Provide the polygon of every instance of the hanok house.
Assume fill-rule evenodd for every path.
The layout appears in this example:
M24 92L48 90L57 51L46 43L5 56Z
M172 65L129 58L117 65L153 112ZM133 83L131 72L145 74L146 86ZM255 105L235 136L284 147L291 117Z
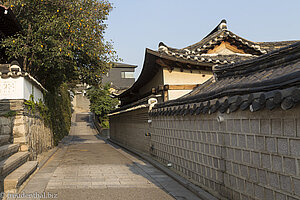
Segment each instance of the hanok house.
M254 58L267 53L284 46L294 43L296 41L276 42L253 42L245 39L235 34L227 29L226 21L222 20L218 26L199 42L182 49L177 49L169 47L161 42L157 51L146 49L144 64L142 71L138 79L132 87L118 96L122 103L122 106L134 103L144 98L154 96L159 102L163 102L177 98L191 92L193 88L203 83L212 77L212 66L218 64L236 63L236 62L249 59Z
M262 56L236 64L221 65L214 68L214 78L209 80L184 97L155 105L150 114L152 121L150 131L151 154L163 163L172 163L172 169L221 199L300 199L300 109L299 105L300 99L300 42Z
M38 154L53 147L53 135L50 128L46 127L41 117L38 113L32 112L24 106L25 101L31 99L32 94L35 101L43 100L43 93L46 92L42 85L27 73L21 70L20 66L17 61L10 62L5 55L4 49L0 49L0 60L0 192L11 192L16 193L21 185L26 179L37 167L37 161L33 161ZM21 28L15 17L10 9L0 5L0 35L1 39L13 35L21 30Z
M119 96L124 106L110 113L110 137L113 141L134 151L147 154L164 164L170 164L172 170L208 191L215 196L221 199L280 199L299 199L300 172L299 159L300 146L299 121L299 84L300 44L295 41L277 42L253 42L246 40L227 30L224 21L200 42L183 49L174 49L160 43L159 51L146 50L146 54L144 66L142 73L137 81L131 88ZM176 72L186 77L195 75L196 69L200 78L206 71L207 80L199 79L193 85L198 85L190 92L181 97L172 100L170 90L166 85L171 86L165 77L169 75L175 79L172 73ZM188 82L177 82L176 85L188 85ZM293 46L283 47L290 44Z
M144 64L142 71L138 79L128 90L117 96L121 101L121 107L113 111L110 115L110 134L112 139L125 145L133 147L140 151L149 152L149 138L144 135L148 133L149 126L147 122L149 118L148 113L151 103L160 102L165 102L178 98L191 92L193 88L203 84L213 76L213 72L212 67L216 65L222 65L230 63L234 64L244 60L253 59L284 46L295 43L297 41L273 42L253 42L245 39L233 33L227 29L226 21L222 20L218 26L199 42L182 49L177 49L169 47L160 42L158 51L146 49Z

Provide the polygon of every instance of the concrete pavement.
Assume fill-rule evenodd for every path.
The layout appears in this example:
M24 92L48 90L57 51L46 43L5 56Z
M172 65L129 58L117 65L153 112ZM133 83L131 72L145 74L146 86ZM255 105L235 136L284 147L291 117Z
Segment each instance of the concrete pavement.
M135 156L115 145L112 145L97 136L97 132L91 122L91 116L87 113L75 113L72 118L72 125L70 135L64 138L57 151L31 179L25 187L22 192L27 195L31 194L36 196L43 195L50 199L54 198L59 199L101 199L105 200L124 199L158 199L185 199L194 200L199 199L198 197L171 178L145 161Z

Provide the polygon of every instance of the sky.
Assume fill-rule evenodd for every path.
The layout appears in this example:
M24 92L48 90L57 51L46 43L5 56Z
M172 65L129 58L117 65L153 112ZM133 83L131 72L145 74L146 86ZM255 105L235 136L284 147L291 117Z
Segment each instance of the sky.
M177 48L182 48L198 42L217 26L222 19L226 19L228 29L238 35L246 39L256 42L295 40L300 40L300 0L253 0L249 1L237 0L213 0L215 1L204 0L110 0L114 7L109 16L106 22L108 26L105 35L105 39L113 42L114 48L117 52L118 57L122 59L122 62L139 66L135 73L136 80L139 75L143 65L146 47L157 51L159 42L164 42L167 46Z

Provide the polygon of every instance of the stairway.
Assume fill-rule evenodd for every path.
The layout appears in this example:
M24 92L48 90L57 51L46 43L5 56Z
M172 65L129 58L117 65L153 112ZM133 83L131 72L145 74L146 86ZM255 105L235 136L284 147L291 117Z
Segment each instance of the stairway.
M19 144L13 144L9 143L10 135L0 135L0 188L0 192L4 191L5 192L18 192L18 189L23 182L32 174L37 167L37 161L28 161L30 153L27 151L23 152L19 151Z

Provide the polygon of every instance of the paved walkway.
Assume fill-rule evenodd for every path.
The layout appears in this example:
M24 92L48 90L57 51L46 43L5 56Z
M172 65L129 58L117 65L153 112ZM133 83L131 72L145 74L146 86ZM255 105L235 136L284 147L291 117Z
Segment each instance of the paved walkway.
M136 157L116 146L109 144L103 139L96 136L97 132L93 127L88 113L76 113L72 119L72 125L70 135L65 137L58 150L32 178L22 191L27 194L34 194L37 196L43 194L49 197L57 197L57 199L79 199L124 200L128 199L132 200L139 199L147 200L172 199L186 199L191 200L199 198L168 176L145 161Z

